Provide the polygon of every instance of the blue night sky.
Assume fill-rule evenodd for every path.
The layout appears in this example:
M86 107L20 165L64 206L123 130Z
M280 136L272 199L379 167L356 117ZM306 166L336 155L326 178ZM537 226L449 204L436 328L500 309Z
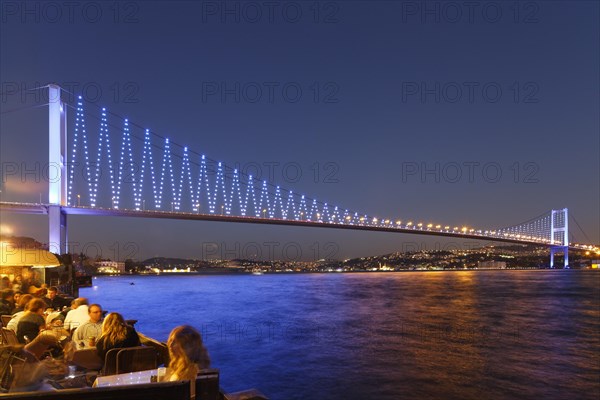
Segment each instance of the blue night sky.
M275 184L369 215L486 229L514 225L553 209L567 207L582 229L571 223L574 241L600 243L599 42L600 2L589 1L480 2L469 9L463 2L361 1L223 2L206 1L80 2L70 10L62 5L50 9L45 2L2 2L0 48L2 201L38 202L48 200L42 165L47 162L46 108L26 108L45 102L29 89L52 81L85 98L90 112L100 106L206 156L268 179L270 164ZM250 243L259 243L264 258L270 258L268 248L275 248L273 258L296 258L282 250L291 246L302 251L302 259L359 257L415 248L468 247L476 242L393 234L208 222L79 217L69 217L69 237L81 247L102 248L102 257L143 259L151 256L206 257L225 252L231 257L242 256ZM47 240L47 218L2 213L3 232ZM89 132L97 131L97 120L88 120ZM41 171L20 177L26 168Z

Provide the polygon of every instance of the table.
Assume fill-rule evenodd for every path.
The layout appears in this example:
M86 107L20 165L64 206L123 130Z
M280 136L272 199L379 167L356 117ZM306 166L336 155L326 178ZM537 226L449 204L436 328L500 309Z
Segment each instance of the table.
M104 376L99 376L96 380L93 386L98 387L118 386L151 383L151 376L158 376L158 369L150 369L152 370L147 370L127 373L114 375Z

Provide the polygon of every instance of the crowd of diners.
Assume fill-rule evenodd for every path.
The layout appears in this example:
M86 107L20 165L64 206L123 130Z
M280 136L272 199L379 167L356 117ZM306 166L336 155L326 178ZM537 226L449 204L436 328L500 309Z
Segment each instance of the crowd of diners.
M66 366L69 353L79 349L95 349L100 360L104 360L106 354L110 349L140 346L140 338L134 327L128 324L120 313L116 312L105 313L100 304L89 304L88 299L80 297L70 301L59 294L57 287L49 287L37 295L18 293L11 288L3 289L1 293L0 310L1 315L12 315L10 322L4 327L13 330L20 345L10 345L11 350L20 352L32 365L43 364L44 359L49 357L55 360L63 360ZM184 325L175 327L171 332L167 342L169 357L166 380L193 380L201 369L210 368L210 359L199 332L192 326ZM36 369L37 373L29 373L36 382L26 382L20 386L21 390L43 390L50 389L49 385L43 384L45 376Z

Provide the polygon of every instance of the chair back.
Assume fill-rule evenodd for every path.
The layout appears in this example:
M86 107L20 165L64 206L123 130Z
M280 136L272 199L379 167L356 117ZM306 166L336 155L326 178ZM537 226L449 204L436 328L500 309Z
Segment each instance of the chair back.
M2 343L6 345L18 345L20 344L18 340L15 332L10 329L3 327L2 328Z
M89 370L100 370L102 367L102 360L99 356L95 348L86 348L82 349L74 350L71 362L75 365L84 369Z
M195 394L195 400L216 400L220 399L219 371L218 369L202 369L198 374L196 379Z
M1 315L0 318L0 322L2 323L2 327L6 327L12 318L12 316L10 315Z
M119 374L129 372L141 371L153 369L156 369L158 365L158 358L155 348L144 346L135 346L137 347L123 348L117 353L116 366L116 373Z
M168 366L170 360L169 356L169 352L168 348L166 344L144 335L138 332L138 336L142 345L145 346L153 347L157 353L158 358L157 362L159 366L160 365Z
M5 393L9 392L13 385L14 381L23 370L26 360L13 350L7 347L0 348L0 393Z
M106 353L103 367L101 372L104 376L117 374L117 354L122 349L118 348L113 348L115 349L111 349Z

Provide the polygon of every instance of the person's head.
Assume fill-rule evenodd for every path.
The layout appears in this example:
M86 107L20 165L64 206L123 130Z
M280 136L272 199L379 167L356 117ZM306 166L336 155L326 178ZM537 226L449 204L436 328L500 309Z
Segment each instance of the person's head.
M75 306L74 308L76 308L82 305L88 305L89 303L87 298L79 297L74 300L73 303ZM71 306L73 307L73 305Z
M38 298L33 298L27 305L27 311L41 315L43 315L46 308L46 304L42 299Z
M1 299L9 302L13 302L14 300L14 293L12 289L3 289L1 293Z
M19 298L18 307L22 308L23 310L27 310L28 303L34 298L31 294L24 294Z
M64 317L60 312L56 311L48 314L46 318L46 322L47 326L52 328L61 327L64 325Z
M58 291L57 287L53 286L52 286L47 289L47 297L52 300L55 298L58 293Z
M101 320L102 316L102 309L100 305L98 304L93 304L88 307L88 313L90 320L90 322L94 323L98 323Z
M13 281L13 283L19 284L22 283L22 276L20 275L16 275Z
M106 344L113 344L119 341L125 340L127 333L127 329L126 324L122 315L116 312L112 312L107 315L102 324L102 331L101 336L105 337Z
M72 300L71 304L71 308L73 309L77 309L80 305L86 305L88 304L88 300L85 298L80 297Z
M22 295L23 295L21 291L15 291L13 296L14 300L14 303L18 305L19 304L19 300Z
M210 365L210 360L206 349L203 344L201 335L194 327L187 325L183 325L173 329L170 334L167 343L169 351L170 361L169 366L176 375L178 379L189 380L194 379L200 369L208 368Z

